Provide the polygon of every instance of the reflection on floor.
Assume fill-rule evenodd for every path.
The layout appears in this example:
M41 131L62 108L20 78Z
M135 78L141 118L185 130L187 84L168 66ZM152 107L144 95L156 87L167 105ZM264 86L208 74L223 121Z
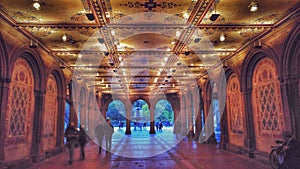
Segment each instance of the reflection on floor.
M97 144L92 141L90 141L86 147L86 160L79 160L79 149L75 149L75 162L71 166L67 164L68 158L68 151L67 149L62 153L56 156L50 158L40 163L34 165L29 169L51 169L55 168L60 169L66 168L91 169L101 168L126 169L161 169L159 168L168 169L253 169L270 169L270 166L246 157L242 156L218 149L217 149L215 145L201 144L195 141L182 136L177 139L173 133L171 128L164 128L164 130L154 135L149 135L149 130L137 131L132 131L132 135L125 135L123 130L116 129L113 138L113 145L111 154L104 151L99 156Z

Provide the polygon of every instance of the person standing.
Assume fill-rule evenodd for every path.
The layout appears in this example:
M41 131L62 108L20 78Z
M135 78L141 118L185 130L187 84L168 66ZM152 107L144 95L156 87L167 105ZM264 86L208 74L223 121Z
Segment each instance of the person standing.
M112 124L111 123L109 118L107 118L106 122L108 123L106 124L105 125L105 130L106 146L106 153L110 152L111 150L112 139L112 135L114 132L114 128Z
M85 155L84 148L87 142L87 135L84 129L84 126L82 125L80 125L79 135L78 140L80 147L80 160L84 160L85 159Z
M99 149L98 153L101 154L102 146L103 138L105 133L103 132L105 132L104 129L104 125L102 124L102 120L99 120L99 124L97 125L95 130L95 134L98 140L98 145Z
M69 151L69 157L70 157L69 161L68 161L71 166L73 162L74 152L75 143L76 143L78 135L78 132L75 127L75 123L74 122L70 122L70 123L67 128L64 135L65 135L67 143L67 144Z

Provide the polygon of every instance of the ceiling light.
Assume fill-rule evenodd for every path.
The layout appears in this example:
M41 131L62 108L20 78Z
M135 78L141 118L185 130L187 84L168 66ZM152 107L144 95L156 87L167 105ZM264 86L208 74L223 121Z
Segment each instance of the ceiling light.
M189 18L189 14L188 13L184 13L183 16L186 20L187 19Z
M176 31L176 37L179 37L181 33L180 31Z
M104 43L104 39L103 38L99 38L97 39L99 43Z
M198 37L194 39L195 44L196 43L199 43L201 39L201 38Z
M93 21L95 18L93 14L91 13L86 13L86 17L87 17L89 21Z
M220 36L220 40L221 42L225 41L225 35L222 33Z
M115 36L113 35L115 35L115 31L113 30L111 30L111 35Z
M64 34L62 37L62 41L64 41L64 43L67 39L67 36Z
M212 14L210 18L211 21L216 21L217 19L220 15L221 14L214 13L216 14Z
M258 10L258 6L257 2L253 2L255 1L251 2L249 6L248 6L251 12L256 12Z
M110 13L109 12L105 12L106 17L109 18L110 18Z
M34 0L32 5L36 10L40 10L40 6L41 6L38 0Z
M217 19L217 18L221 15L217 13L216 10L216 0L214 3L214 12L210 17L211 22L212 21L216 21Z

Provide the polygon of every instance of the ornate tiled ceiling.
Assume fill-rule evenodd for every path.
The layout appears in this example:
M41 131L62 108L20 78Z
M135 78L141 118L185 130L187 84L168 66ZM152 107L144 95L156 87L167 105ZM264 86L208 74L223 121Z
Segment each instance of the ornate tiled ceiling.
M252 1L226 0L109 0L9 0L0 0L0 14L4 18L30 39L38 42L39 46L51 53L79 75L82 79L91 80L90 85L103 92L129 92L148 93L156 88L160 88L165 92L175 92L188 85L190 79L197 79L206 74L209 61L216 57L223 60L229 57L233 57L234 53L267 32L299 9L299 0L283 0L279 1L269 0L256 1L259 10L250 13L249 6ZM215 12L221 15L214 21L210 20L210 16ZM36 10L32 5L36 1L40 3L40 9ZM225 36L225 41L220 41L221 33ZM61 40L65 34L66 40Z

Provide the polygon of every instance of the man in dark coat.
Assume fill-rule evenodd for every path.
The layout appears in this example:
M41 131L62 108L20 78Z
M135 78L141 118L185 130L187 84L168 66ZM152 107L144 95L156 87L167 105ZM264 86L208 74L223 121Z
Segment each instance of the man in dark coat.
M106 146L106 153L110 152L111 150L112 139L112 135L114 132L114 128L110 121L109 117L106 121L108 123L106 124L105 125L105 130Z
M100 121L99 119L99 124L97 125L95 130L95 134L98 140L98 143L99 149L98 153L101 154L102 146L103 139L105 132L104 134L105 130L104 132L104 126L101 119Z
M67 143L67 145L69 149L69 157L70 157L69 161L68 161L71 166L73 162L74 152L75 143L77 142L78 134L78 132L75 127L75 123L74 122L70 122L70 123L66 130L64 135L65 135Z
M88 140L87 139L87 135L83 125L80 125L79 135L78 140L78 142L80 146L80 160L84 160L85 159L85 155L84 148Z

